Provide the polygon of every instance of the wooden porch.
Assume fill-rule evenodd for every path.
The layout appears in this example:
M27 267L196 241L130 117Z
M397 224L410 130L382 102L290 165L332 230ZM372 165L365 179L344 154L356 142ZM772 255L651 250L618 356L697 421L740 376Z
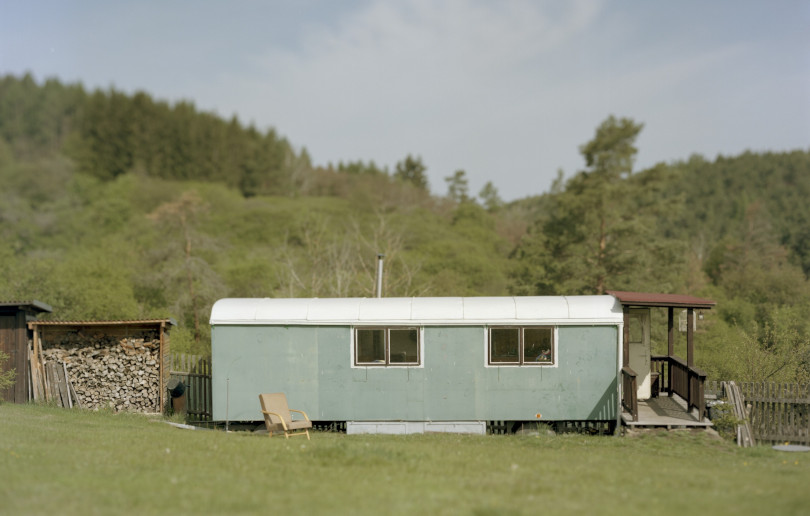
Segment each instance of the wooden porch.
M689 296L610 291L621 303L625 316L623 343L623 367L621 372L622 394L622 422L628 426L689 427L703 427L712 426L706 417L705 392L706 374L694 366L694 335L695 309L710 309L715 303L709 300ZM645 400L638 400L638 373L629 367L630 307L662 307L668 310L668 355L650 355L651 397ZM686 345L687 359L683 360L674 354L675 331L674 320L674 308L685 309L687 313L686 330Z
M622 414L622 423L629 427L664 427L668 429L694 427L705 428L713 425L707 418L700 418L697 408L689 409L686 401L678 395L670 396L661 396L637 402L637 413L635 417L625 410Z

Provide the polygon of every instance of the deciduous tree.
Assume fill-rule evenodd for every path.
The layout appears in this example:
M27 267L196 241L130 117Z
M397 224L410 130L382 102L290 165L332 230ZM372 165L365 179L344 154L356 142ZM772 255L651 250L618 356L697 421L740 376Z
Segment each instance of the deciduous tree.
M174 312L187 315L194 330L194 342L199 343L209 328L201 322L210 309L214 300L224 292L223 284L218 275L203 256L200 250L213 245L208 237L198 229L199 217L208 211L209 206L196 191L191 190L182 193L177 199L163 204L150 214L149 218L159 225L160 231L166 236L164 245L151 250L150 255L156 259L156 275L152 280L163 281L165 287L176 297ZM184 284L185 288L178 288L180 284Z

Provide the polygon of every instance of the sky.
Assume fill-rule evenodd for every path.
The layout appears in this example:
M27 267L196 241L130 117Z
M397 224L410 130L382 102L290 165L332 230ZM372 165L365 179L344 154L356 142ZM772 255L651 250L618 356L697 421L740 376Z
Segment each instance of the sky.
M578 147L593 138L597 126L611 114L645 124L637 142L636 170L701 154L708 159L750 151L810 150L810 1L684 0L673 2L575 0L567 1L287 0L172 1L46 0L3 0L0 4L0 75L31 73L39 82L52 77L66 83L81 82L88 90L113 88L126 92L145 91L161 101L192 101L197 109L276 131L299 149L306 147L315 165L361 160L391 169L409 154L423 158L432 192L446 194L446 177L464 169L474 195L490 180L506 201L547 192L560 169L567 178L586 167Z

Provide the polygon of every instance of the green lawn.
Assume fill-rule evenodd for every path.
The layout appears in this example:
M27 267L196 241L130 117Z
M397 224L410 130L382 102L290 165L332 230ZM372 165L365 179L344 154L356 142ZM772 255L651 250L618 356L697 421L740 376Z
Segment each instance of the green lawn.
M460 436L456 435L364 436L316 433L310 441L238 432L181 430L143 416L5 404L0 406L0 514L189 514L260 513L319 514L540 514L552 511L568 514L807 514L810 509L810 454L778 452L768 448L741 449L705 434L686 431L664 432L624 438L574 435L546 436Z

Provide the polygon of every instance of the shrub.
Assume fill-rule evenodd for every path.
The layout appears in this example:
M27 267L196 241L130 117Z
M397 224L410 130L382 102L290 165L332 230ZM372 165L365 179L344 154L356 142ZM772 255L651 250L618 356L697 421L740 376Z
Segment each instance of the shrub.
M736 430L738 425L744 423L737 418L731 404L722 403L714 406L713 411L720 415L713 417L712 422L715 429L723 438L732 440L736 439Z
M0 391L4 390L14 385L16 374L15 369L11 369L5 372L0 373ZM2 369L2 366L9 357L4 352L0 351L0 369Z

